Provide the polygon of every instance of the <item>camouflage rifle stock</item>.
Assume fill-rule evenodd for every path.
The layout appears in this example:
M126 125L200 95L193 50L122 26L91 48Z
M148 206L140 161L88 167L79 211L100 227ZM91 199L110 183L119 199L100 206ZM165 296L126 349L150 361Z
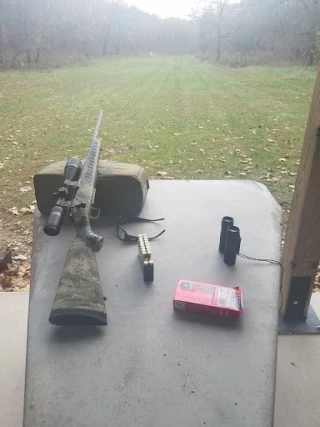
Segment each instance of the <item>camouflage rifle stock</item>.
M95 210L92 206L94 200L101 141L97 137L103 112L100 111L90 148L83 169L80 160L72 158L67 161L65 169L65 179L63 184L55 194L57 201L50 213L44 229L45 233L51 236L59 235L64 215L67 214L76 227L77 234L70 246L49 318L49 322L56 325L76 324L107 325L106 311L95 253L99 251L103 244L103 237L92 232L89 220ZM94 217L99 217L99 210L96 209Z

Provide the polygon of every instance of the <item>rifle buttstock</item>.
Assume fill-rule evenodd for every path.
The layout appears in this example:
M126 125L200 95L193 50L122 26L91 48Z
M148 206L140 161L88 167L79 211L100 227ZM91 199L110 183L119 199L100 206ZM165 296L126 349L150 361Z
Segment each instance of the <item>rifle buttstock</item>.
M107 316L98 269L95 253L93 250L81 236L77 236L71 243L64 267L48 322L57 325L80 324L91 325L107 325Z

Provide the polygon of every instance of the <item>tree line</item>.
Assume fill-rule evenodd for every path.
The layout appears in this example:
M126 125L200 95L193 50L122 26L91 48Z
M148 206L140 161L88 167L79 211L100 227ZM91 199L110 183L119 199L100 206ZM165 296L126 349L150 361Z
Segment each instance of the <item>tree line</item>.
M319 0L243 0L238 3L234 3L229 0L212 0L203 2L203 7L193 15L198 23L198 50L204 55L219 61L223 56L230 61L259 61L263 62L278 61L294 61L310 65L314 65L318 58Z
M176 18L162 19L156 16L148 14L134 7L130 7L120 0L115 1L101 0L0 0L0 65L31 64L49 63L59 60L63 61L69 59L102 57L116 55L138 55L152 52L179 53L193 53L195 39L193 29L193 22Z
M138 55L154 53L165 54L196 54L206 59L230 63L230 65L245 65L249 63L280 61L294 61L313 66L318 59L319 0L242 0L238 3L228 0L203 0L188 20L173 18L163 19L127 5L121 0L0 0L0 67L28 65L51 65L70 62L85 58L107 57L121 55Z

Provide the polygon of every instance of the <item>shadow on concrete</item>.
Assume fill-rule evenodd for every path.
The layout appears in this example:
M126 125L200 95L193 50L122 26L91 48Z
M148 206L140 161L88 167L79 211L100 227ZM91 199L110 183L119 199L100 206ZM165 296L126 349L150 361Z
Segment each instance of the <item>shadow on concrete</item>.
M96 340L100 338L104 335L103 331L99 327L91 325L81 325L77 326L73 325L65 326L58 327L52 330L51 339L54 342L67 342L74 343L80 341L85 341Z

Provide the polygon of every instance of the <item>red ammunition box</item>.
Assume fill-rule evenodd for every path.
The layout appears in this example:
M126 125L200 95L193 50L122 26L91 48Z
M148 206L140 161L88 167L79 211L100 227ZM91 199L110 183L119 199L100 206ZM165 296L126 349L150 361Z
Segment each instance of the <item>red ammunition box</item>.
M233 288L197 282L185 280L179 280L176 289L173 301L173 307L175 310L196 312L226 318L238 318L240 313L244 311L243 304L243 292L238 288Z

